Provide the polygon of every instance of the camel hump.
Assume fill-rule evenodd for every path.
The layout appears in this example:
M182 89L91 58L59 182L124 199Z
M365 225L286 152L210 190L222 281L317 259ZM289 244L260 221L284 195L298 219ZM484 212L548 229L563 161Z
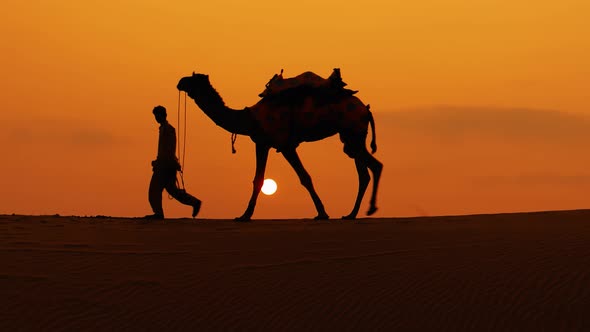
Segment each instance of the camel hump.
M258 95L263 98L268 97L272 97L283 94L285 92L304 88L321 89L344 92L349 95L354 95L357 91L349 90L344 88L347 84L343 82L339 68L335 68L330 76L326 79L312 72L308 71L294 77L285 79L282 75L283 71L282 69L280 74L275 74L266 85L266 89Z

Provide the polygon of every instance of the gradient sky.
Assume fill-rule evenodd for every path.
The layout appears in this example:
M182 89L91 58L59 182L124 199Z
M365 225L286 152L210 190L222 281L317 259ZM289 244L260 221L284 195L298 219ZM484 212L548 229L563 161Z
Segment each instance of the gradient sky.
M168 108L171 122L175 127L178 96L175 86L179 79L195 71L207 74L230 108L240 108L254 104L269 78L284 68L286 78L309 70L327 78L333 67L340 67L345 81L375 113L379 150L376 157L385 163L377 216L398 216L586 208L590 182L590 99L587 92L590 85L590 2L580 0L548 1L449 0L413 1L298 1L294 3L275 1L105 1L95 4L61 0L25 2L10 0L3 6L0 23L3 48L0 99L4 109L0 137L3 159L0 168L0 213L140 216L150 212L147 190L157 143L157 127L150 110L160 103ZM231 155L229 134L213 124L189 98L186 173L187 189L204 200L202 218L232 218L241 214L247 203L254 171L254 147L248 137L238 137L238 155ZM337 137L320 142L303 144L299 150L331 217L347 214L353 203L357 184L354 163L344 155ZM281 156L271 151L267 175L276 179L280 188L274 197L261 196L254 218L296 218L316 215L311 200ZM167 216L189 216L190 209L165 198ZM360 212L368 208L367 197Z

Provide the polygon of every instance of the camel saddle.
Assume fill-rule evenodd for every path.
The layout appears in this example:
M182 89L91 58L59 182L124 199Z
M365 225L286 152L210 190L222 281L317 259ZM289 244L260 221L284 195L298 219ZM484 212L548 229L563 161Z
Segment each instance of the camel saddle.
M275 74L266 85L266 89L258 95L263 98L267 97L272 97L280 95L289 90L301 88L324 89L343 93L346 95L353 95L359 91L344 89L347 84L343 82L339 68L335 68L330 76L326 79L310 71L305 72L295 77L283 79L283 69L280 74Z

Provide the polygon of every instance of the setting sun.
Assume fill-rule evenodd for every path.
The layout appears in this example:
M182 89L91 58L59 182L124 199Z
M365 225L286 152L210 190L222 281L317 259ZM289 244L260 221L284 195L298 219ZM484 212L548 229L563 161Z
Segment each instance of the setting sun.
M276 192L277 188L277 183L272 179L265 179L261 190L263 194L268 195L272 195Z

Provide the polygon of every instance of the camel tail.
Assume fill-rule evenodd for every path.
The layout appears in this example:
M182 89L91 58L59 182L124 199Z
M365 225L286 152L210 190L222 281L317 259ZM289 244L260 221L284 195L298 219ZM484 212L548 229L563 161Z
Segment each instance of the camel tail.
M372 132L371 150L373 155L377 150L376 139L375 125L373 116L370 110L370 106L369 103L366 107L369 115L369 122L371 126Z

